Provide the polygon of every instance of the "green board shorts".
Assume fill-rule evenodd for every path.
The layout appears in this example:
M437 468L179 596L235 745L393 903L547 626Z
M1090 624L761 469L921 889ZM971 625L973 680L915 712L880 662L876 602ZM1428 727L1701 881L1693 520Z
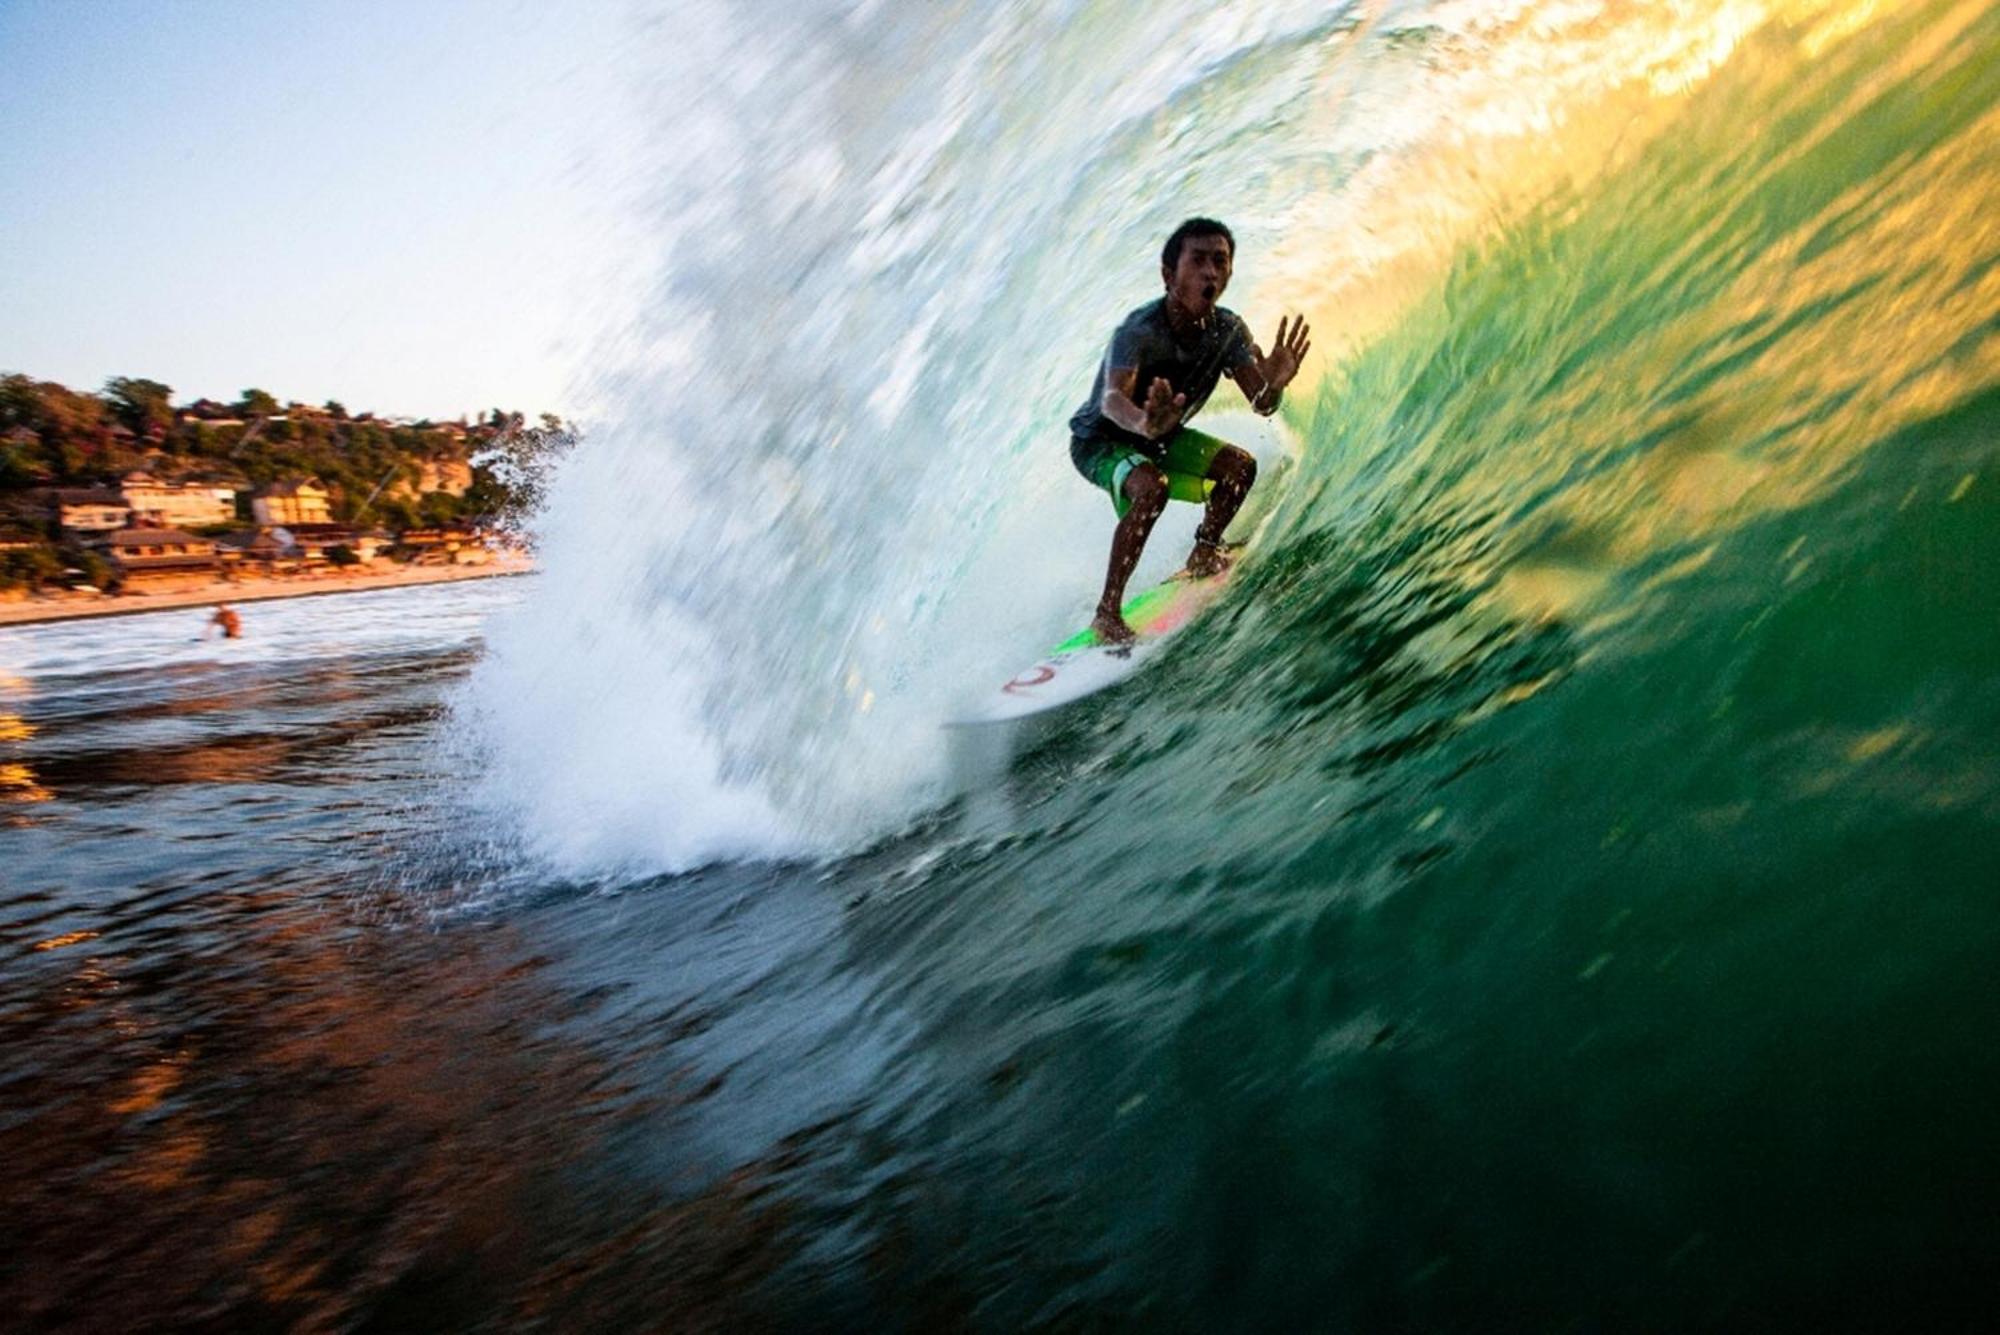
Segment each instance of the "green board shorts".
M1072 438L1071 455L1078 470L1094 485L1107 492L1119 517L1123 517L1131 504L1122 490L1127 477L1139 463L1151 462L1162 468L1168 480L1170 499L1199 503L1204 502L1213 484L1206 474L1217 454L1229 445L1226 441L1183 427L1168 439L1163 457L1156 458L1137 447L1116 442Z

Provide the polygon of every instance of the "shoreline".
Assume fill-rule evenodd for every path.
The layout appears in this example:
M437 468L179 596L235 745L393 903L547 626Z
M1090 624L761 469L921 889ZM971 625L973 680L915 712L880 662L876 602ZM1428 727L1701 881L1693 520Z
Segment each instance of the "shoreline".
M382 573L272 577L213 583L202 589L90 597L72 595L52 598L33 596L18 601L0 603L0 628L200 607L223 603L236 604L387 589L534 573L536 566L526 559L502 559L479 565L400 568Z

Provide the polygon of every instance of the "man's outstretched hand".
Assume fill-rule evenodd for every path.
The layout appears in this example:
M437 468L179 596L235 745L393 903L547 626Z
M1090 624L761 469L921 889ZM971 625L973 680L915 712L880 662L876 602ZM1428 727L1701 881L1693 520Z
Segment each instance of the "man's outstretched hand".
M1165 377L1155 377L1149 386L1146 399L1142 406L1145 417L1145 435L1149 440L1158 441L1171 432L1179 423L1186 406L1185 394L1176 394Z
M1304 357L1310 347L1309 328L1301 315L1281 318L1275 346L1271 353L1261 359L1258 369L1265 383L1265 392L1273 393L1286 387L1296 375Z

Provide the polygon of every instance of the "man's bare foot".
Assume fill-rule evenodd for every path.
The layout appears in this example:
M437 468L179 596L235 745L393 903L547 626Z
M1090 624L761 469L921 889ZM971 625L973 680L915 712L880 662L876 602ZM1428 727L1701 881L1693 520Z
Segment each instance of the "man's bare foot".
M1132 644L1136 639L1136 634L1117 611L1100 609L1090 624L1100 643L1112 646L1124 646Z
M1235 546L1210 543L1197 539L1184 568L1184 573L1191 578L1204 579L1220 574L1232 563L1237 550Z

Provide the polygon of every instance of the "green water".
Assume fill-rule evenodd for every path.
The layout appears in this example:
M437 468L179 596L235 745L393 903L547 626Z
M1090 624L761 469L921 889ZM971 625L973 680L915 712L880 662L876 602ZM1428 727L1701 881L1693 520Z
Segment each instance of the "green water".
M1132 1317L1177 1328L1586 1329L1955 1325L1981 1293L1995 1243L2000 926L2000 338L2000 167L1993 154L2000 12L1919 6L1807 60L1782 24L1756 33L1642 152L1466 248L1436 291L1295 411L1305 459L1234 590L1150 676L1091 707L1014 771L1023 830L994 849L955 849L891 906L858 912L858 950L953 1068L884 1120L938 1161L945 1184L881 1189L880 1210L924 1215L913 1272L960 1279L1005 1318Z

